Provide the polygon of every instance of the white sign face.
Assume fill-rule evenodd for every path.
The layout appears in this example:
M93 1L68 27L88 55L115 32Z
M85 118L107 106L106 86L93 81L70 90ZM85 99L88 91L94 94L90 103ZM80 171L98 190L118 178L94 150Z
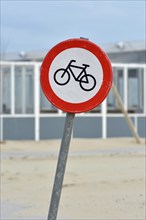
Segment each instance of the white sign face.
M46 97L53 105L62 110L66 112L78 113L85 112L89 111L99 105L107 96L110 90L112 83L112 67L109 60L107 56L101 48L92 42L84 39L71 39L61 42L53 47L47 54L43 61L41 68L41 73L40 78L42 89Z
M89 51L82 48L71 48L65 50L58 54L52 62L49 70L48 79L50 83L50 85L54 93L61 99L66 102L73 103L81 103L85 102L95 96L99 90L102 84L103 80L103 70L101 65L99 61L95 55Z

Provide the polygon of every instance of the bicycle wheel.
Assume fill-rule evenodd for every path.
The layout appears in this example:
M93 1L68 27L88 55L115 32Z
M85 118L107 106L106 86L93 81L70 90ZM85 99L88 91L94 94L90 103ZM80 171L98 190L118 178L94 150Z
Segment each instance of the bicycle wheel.
M65 70L67 69L62 69L64 68L60 69L59 69L55 72L54 77L55 82L59 85L65 85L69 82L70 78L70 75L68 71Z
M81 88L85 91L90 91L94 89L96 85L96 81L94 77L92 75L88 74L87 74L83 76L82 76L79 83Z

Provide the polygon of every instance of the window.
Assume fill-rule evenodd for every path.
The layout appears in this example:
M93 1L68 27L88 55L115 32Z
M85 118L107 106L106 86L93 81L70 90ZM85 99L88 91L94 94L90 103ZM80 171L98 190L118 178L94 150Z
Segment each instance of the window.
M22 103L23 97L22 99L23 93L23 86L22 86L23 84L22 79L23 81L22 68L23 67L15 67L15 113L22 113L23 109L23 101Z
M128 111L131 112L143 112L143 80L143 69L139 68L134 68L132 69L128 69Z
M34 68L31 66L15 66L15 113L20 114L26 114L33 113L34 111Z
M113 67L114 76L114 80L115 86L116 86L120 96L123 102L124 102L124 73L123 68L119 68L115 67L114 69ZM111 89L109 94L107 98L107 102L108 112L121 112L121 111L118 106L117 102L114 96L112 89Z
M1 113L6 114L10 114L11 112L11 68L8 66L1 66L1 78L0 76L1 80L1 107L0 109Z
M25 106L26 104L25 109L26 113L33 113L34 111L34 72L33 67L26 67L25 70Z
M50 103L43 93L42 89L40 89L40 112L43 113L57 113L58 112L57 108Z

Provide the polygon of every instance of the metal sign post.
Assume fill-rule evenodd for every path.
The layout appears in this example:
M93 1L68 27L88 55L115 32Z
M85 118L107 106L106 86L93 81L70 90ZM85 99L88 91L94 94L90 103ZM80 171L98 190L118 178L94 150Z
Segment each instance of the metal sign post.
M66 115L66 119L65 124L64 131L61 144L59 155L57 167L55 176L54 183L51 200L50 207L48 215L48 220L56 220L58 209L59 203L62 187L65 170L67 159L71 137L72 130L74 117L76 115L73 113L67 113Z

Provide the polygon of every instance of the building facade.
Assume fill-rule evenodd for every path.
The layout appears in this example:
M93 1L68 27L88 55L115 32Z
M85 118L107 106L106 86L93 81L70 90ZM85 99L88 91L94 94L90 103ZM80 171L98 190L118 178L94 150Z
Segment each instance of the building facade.
M6 54L2 56L0 76L0 140L40 140L61 138L63 131L66 113L55 108L45 97L41 89L40 82L40 69L42 60L47 52L33 53ZM125 108L128 112L140 137L146 137L146 74L145 57L146 50L144 42L120 42L117 44L111 44L107 45L103 48L110 58L112 64L114 77L114 81L122 100ZM78 138L97 138L120 137L130 137L132 136L124 117L111 90L107 98L102 104L91 111L86 113L76 114L73 130L73 137Z

